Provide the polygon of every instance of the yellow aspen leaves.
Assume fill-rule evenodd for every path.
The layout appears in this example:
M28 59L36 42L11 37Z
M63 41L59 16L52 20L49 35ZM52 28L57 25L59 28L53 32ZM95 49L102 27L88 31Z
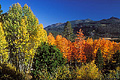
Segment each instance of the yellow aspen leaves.
M9 44L8 43L9 55L10 53L9 57L9 61L14 64L17 68L17 69L21 69L19 68L22 67L24 71L25 70L30 69L32 64L32 61L34 57L37 47L42 43L40 42L47 42L47 33L44 29L42 24L39 24L39 22L35 15L34 15L32 11L28 6L26 3L23 8L19 3L16 4L13 4L10 8L8 12L8 15L5 16L3 22L4 20L4 24L3 25L6 37L6 39ZM22 65L25 64L24 66Z
M2 25L2 23L0 23L0 62L7 62L8 58L8 52L7 48L8 44L5 38L4 31Z

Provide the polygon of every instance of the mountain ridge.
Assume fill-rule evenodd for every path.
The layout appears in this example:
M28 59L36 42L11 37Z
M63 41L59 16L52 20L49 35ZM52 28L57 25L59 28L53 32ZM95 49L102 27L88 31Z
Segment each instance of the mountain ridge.
M75 21L76 24L81 23L83 23L92 21L94 20L92 20L88 18L89 19L79 20L73 20L69 22L74 23ZM52 24L45 27L45 28L48 27L54 26L57 27L57 26L65 24L66 23L54 23L56 24Z
M115 17L111 17L107 19L103 19L98 21L94 21L88 18L89 19L79 20L74 20L69 22L71 22L71 26L73 29L74 34L76 34L79 29L81 28L83 31L85 36L91 36L91 33L94 31L95 36L100 37L119 37L120 33L120 19ZM64 30L65 23L57 23L55 24L50 25L46 27L45 26L45 30L49 33L49 32L53 33L54 36L59 35L57 34L63 35L62 33Z

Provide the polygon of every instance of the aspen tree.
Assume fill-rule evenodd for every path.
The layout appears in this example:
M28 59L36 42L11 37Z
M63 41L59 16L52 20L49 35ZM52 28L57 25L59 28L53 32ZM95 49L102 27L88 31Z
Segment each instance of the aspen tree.
M23 70L25 71L31 68L32 66L33 59L37 48L41 43L42 42L47 42L47 34L45 30L43 29L43 25L39 24L39 22L35 15L34 15L32 11L28 6L26 3L23 8L19 3L16 4L13 4L10 8L7 15L4 18L4 24L3 24L6 37L7 41L9 45L8 48L10 53L9 60L11 63L15 65L17 69Z
M0 23L0 62L2 63L3 62L7 62L8 58L8 52L7 48L8 44L7 43L4 35L4 31L2 25L2 23Z

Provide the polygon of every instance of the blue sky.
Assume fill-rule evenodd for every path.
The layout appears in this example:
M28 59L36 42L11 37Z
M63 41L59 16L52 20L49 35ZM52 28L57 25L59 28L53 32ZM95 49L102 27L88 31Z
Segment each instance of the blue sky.
M103 19L107 19L113 16L116 17L120 18L120 0L0 0L0 5L1 3L2 9L5 13L6 12L8 11L10 6L12 6L12 4L17 3L17 2L21 4L22 8L23 7L25 3L26 4L31 8L33 12L39 20L39 23L42 23L44 26L45 27L51 24L59 23L60 22L62 23L67 21L78 20L86 19L88 18L96 21L99 20Z

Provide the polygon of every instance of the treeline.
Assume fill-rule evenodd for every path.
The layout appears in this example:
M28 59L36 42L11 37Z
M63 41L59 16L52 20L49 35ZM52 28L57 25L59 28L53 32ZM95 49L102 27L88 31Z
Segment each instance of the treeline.
M111 78L115 78L119 79L120 64L120 43L112 42L108 40L102 39L94 40L91 38L87 38L89 39L85 40L85 37L81 29L79 31L76 35L77 37L74 41L71 36L72 35L72 31L71 26L69 22L65 25L64 32L64 37L60 36L62 35L57 35L55 39L51 33L47 36L47 32L44 29L42 24L39 24L38 20L26 3L23 8L19 3L16 4L14 4L10 7L8 12L4 15L0 15L1 20L0 27L0 79L5 80L5 79L12 80L27 80L31 79L33 80L48 79L46 80L53 79L55 80L60 79L68 79L72 80L77 79L100 79Z

